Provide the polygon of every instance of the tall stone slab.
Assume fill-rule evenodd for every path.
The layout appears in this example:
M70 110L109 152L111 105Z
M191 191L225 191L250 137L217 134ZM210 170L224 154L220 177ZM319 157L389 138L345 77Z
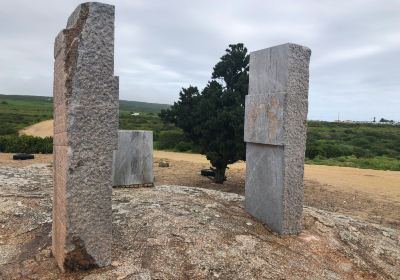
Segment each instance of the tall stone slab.
M118 117L118 78L114 76L114 6L100 3L91 2L79 5L69 18L66 28L59 33L55 40L54 55L55 59L54 70L54 186L52 248L53 254L62 271L88 268L108 265L111 261L112 229L112 210L111 206L112 184L112 167L113 151L117 149Z
M283 235L296 234L301 230L301 221L303 205L303 181L306 138L308 103L309 65L311 52L309 48L289 43L253 52L250 55L249 93L246 97L244 139L246 143L246 172L245 195L245 208L252 215L268 225L272 230Z
M119 130L118 135L118 150L114 152L113 165L113 186L151 185L154 183L153 166L153 131L133 130Z

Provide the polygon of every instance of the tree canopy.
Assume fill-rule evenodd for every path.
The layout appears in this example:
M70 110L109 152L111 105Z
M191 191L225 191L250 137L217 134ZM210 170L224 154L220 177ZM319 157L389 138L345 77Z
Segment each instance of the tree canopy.
M201 152L207 157L215 171L215 181L222 184L225 179L225 172L228 165L245 158L245 145L243 139L244 111L244 102L248 89L249 56L246 48L241 42L228 47L218 63L214 66L212 75L210 80L202 91L200 92L197 87L191 86L182 89L179 95L179 100L169 109L161 111L160 116L163 121L172 123L183 130L185 136L200 148Z

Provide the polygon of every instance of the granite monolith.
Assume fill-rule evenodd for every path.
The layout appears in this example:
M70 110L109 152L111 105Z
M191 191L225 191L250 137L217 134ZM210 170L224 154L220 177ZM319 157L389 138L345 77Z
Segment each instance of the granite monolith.
M245 194L245 208L252 215L268 225L272 230L283 235L300 233L303 204L303 183L308 104L309 65L311 50L303 46L289 43L253 52L250 55L249 94L246 96L245 109L245 120L244 139L246 143L246 171Z
M118 150L114 151L113 166L113 186L123 186L146 185L153 185L154 180L153 171L153 131L133 130L119 130L118 135Z
M107 266L111 261L112 229L112 209L111 205L112 185L112 169L113 151L117 149L118 121L118 77L114 77L114 6L95 2L80 4L69 18L66 27L56 37L54 49L54 149L54 189L53 212L52 251L61 271Z

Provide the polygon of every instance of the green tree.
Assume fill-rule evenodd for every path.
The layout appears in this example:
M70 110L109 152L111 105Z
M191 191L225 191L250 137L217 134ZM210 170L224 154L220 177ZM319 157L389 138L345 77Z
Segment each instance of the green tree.
M243 141L244 109L244 102L248 89L249 56L246 48L243 44L239 43L230 46L213 69L212 78L201 92L195 87L191 86L182 89L179 95L179 101L175 103L170 109L164 110L160 113L161 119L167 123L172 123L183 130L185 137L191 140L209 160L215 172L215 182L219 183L223 183L225 179L225 173L228 165L245 158L245 145Z
M383 118L382 119L381 117L380 122L387 123L393 123L394 121L395 120L390 120Z

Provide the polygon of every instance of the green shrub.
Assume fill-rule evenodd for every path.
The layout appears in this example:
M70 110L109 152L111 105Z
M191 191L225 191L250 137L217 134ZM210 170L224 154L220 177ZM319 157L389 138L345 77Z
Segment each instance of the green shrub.
M48 154L52 153L53 147L53 137L40 138L42 137L24 136L9 135L7 136L0 136L0 152L17 153L41 153Z
M3 123L5 124L0 125L0 135L16 135L18 131L15 125L7 123Z
M314 164L336 166L355 167L359 168L370 169L387 170L400 171L400 160L388 157L383 156L379 157L367 158L358 158L354 156L346 156L335 158L325 158L318 156L313 159L307 159L306 163L310 164Z
M183 132L182 132L178 130L172 130L170 131L162 131L159 133L158 142L157 148L162 149L174 149L177 144L185 141L184 137Z
M313 159L318 156L323 154L323 150L320 146L316 145L308 144L306 150L306 157L310 159Z
M175 150L180 152L184 152L189 151L193 148L192 147L191 143L183 141L180 141L179 143L175 145Z

